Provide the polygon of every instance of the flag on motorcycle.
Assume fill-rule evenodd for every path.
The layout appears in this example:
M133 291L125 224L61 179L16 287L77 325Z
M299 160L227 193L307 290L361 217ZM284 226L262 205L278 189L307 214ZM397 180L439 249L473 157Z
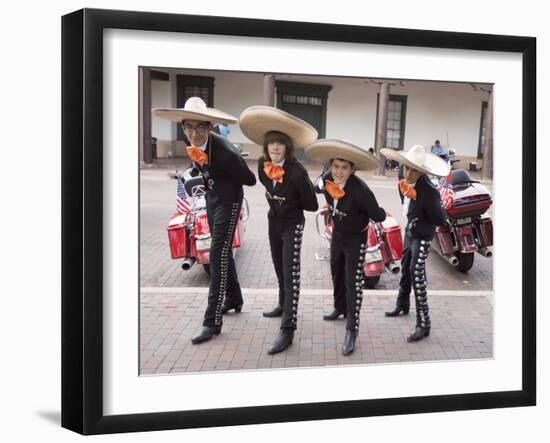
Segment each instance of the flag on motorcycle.
M452 172L450 172L449 175L441 180L438 188L441 198L442 204L445 210L449 209L453 206L454 200L454 192L452 184L451 185Z
M190 212L191 206L189 201L189 197L185 190L181 179L177 178L177 191L176 206L177 212L182 214Z

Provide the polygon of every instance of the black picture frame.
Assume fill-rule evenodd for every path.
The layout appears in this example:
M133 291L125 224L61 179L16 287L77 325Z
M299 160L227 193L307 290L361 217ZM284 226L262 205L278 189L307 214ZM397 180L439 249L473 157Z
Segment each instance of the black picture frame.
M62 426L82 434L96 434L281 422L525 406L536 405L536 134L536 38L525 37L432 31L236 18L88 9L83 9L62 17ZM522 55L522 138L523 184L522 217L523 226L522 301L522 388L516 391L492 392L298 404L275 405L106 416L103 411L103 341L102 336L103 288L103 212L102 208L103 182L102 114L103 98L103 31L108 28L307 40L434 48L445 48L518 53Z

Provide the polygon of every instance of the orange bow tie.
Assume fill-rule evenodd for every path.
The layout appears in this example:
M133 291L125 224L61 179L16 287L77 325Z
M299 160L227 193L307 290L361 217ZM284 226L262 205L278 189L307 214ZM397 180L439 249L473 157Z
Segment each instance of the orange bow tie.
M412 200L416 200L416 190L413 185L409 184L405 179L401 179L399 183L399 187L401 191L401 192L404 196L409 198Z
M195 162L201 164L199 165L203 165L208 162L208 155L198 147L190 146L191 147L187 147L187 152L190 159Z
M283 183L283 176L285 172L283 168L283 167L273 164L275 163L269 162L265 162L264 165L264 171L268 178L275 181L279 183Z
M345 194L345 193L344 189L340 188L340 186L332 181L326 179L325 183L325 187L327 191L331 196L334 199L341 199Z

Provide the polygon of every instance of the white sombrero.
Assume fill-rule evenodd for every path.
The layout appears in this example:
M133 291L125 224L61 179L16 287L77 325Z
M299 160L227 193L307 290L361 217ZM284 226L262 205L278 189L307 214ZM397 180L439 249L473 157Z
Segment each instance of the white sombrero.
M267 133L273 131L281 132L289 136L293 143L295 148L299 148L309 144L317 139L318 133L316 129L306 122L286 112L274 107L268 106L253 106L244 110L239 119L241 130L250 140L259 145L263 145Z
M379 167L380 161L375 157L362 148L345 141L334 139L321 139L305 147L304 151L306 156L311 159L320 163L327 164L333 159L342 159L353 163L357 170L370 170Z
M386 157L399 163L417 170L426 174L443 177L448 175L450 171L450 165L438 156L427 152L423 146L419 145L413 145L407 152L399 151L388 148L382 148L380 152Z
M156 108L152 110L155 115L162 118L177 122L181 122L185 120L193 120L204 121L214 123L219 123L234 124L238 121L236 117L216 109L207 107L205 102L200 97L190 97L185 103L184 108Z

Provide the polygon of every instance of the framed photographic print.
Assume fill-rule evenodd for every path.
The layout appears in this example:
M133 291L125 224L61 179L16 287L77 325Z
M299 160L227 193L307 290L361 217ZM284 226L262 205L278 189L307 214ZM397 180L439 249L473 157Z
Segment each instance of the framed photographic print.
M536 279L535 70L536 42L535 38L235 18L84 9L62 17L62 254L62 426L83 434L94 434L522 406L536 404ZM295 152L288 162L303 170L306 186L324 184L324 166L312 153L314 144L323 157L345 161L351 151L374 161L369 169L349 160L354 180L365 183L386 215L362 228L361 260L349 271L335 251L356 244L337 240L345 208L319 192L293 231L290 251L277 253L272 215L290 202L280 192L286 177L261 182L266 156L277 154L266 140L256 138L244 115L259 109L276 119L302 122L299 130L315 136L302 144L291 139ZM427 168L422 178L441 200L446 221L435 228L427 251L411 256L409 209L417 204L408 190L400 200L400 159L418 149L449 169L443 174ZM406 307L396 299L412 259L425 274L413 274L428 287L421 297L415 288ZM224 201L239 168L245 176L237 206ZM339 272L354 275L355 284L344 283ZM292 338L281 346L280 335L292 329ZM279 255L292 265L283 273Z

